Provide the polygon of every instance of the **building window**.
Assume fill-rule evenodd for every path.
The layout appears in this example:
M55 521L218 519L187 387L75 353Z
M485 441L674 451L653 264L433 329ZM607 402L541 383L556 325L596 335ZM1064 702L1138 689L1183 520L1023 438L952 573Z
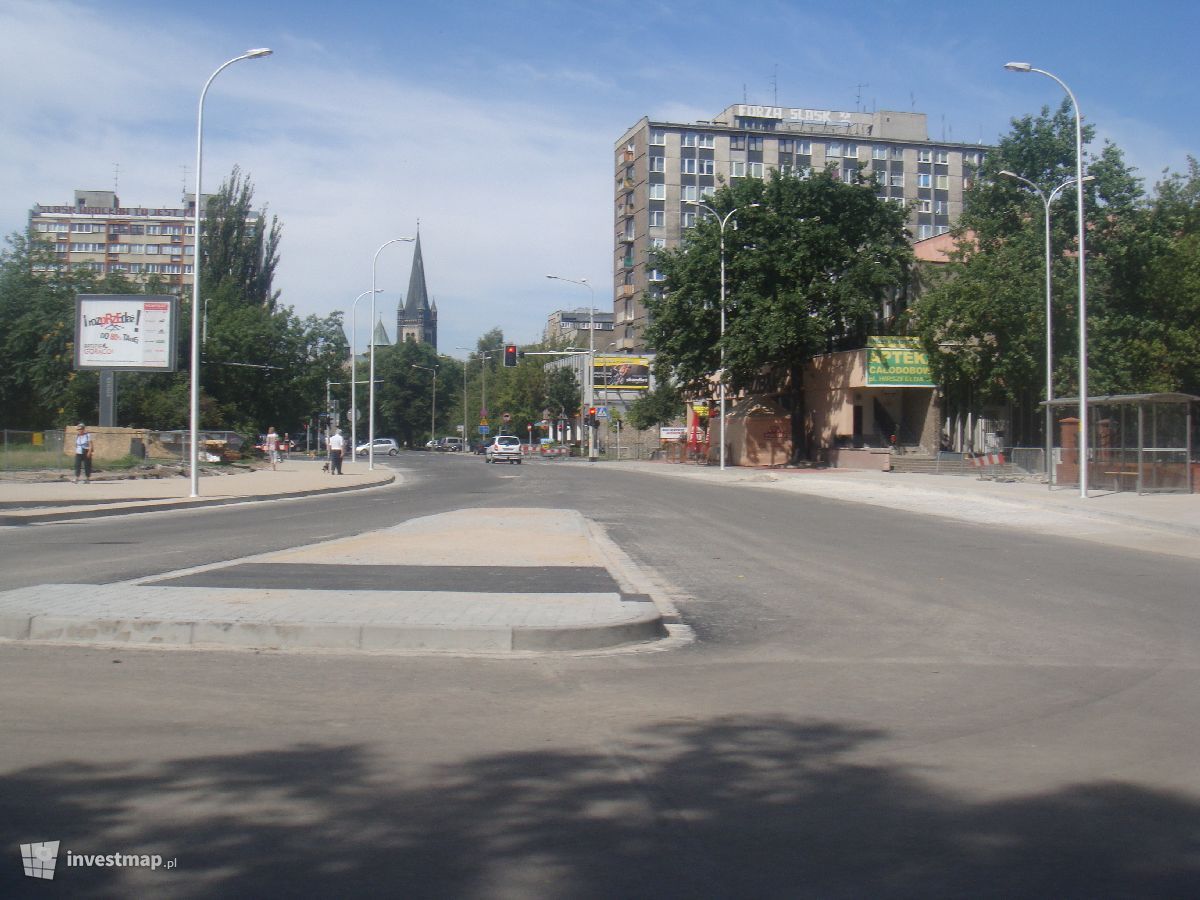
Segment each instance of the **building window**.
M666 188L665 184L649 184L647 188L648 192L648 198L651 200L666 200Z
M665 223L665 212L662 210L651 210L649 213L649 227L662 227Z
M700 148L714 148L715 144L714 135L710 134L700 134L698 144Z
M702 200L714 197L716 189L714 185L703 185L700 189L700 197Z
M812 155L812 145L811 141L803 140L799 140L797 143L797 152L802 155Z
M931 175L927 173L919 173L917 176L917 186L920 188L927 188L931 187L932 179Z
M666 249L666 238L657 237L650 240L650 245L651 249L656 250Z
M843 156L843 144L840 142L832 142L828 145L827 154L826 152L827 157L834 157L839 158Z
M683 211L681 214L681 226L686 229L694 227L696 223L696 211Z
M904 173L895 173L890 175L890 183L892 187L904 187Z
M749 150L754 151L762 151L764 146L764 139L760 136L749 136L747 145Z
M650 134L649 144L653 146L666 146L666 131L663 129L651 129Z
M948 207L949 205L947 201L939 200L933 204L935 214L944 215L948 213Z
M704 175L713 175L715 171L715 164L713 160L709 159L704 159L699 161L700 165L700 170L699 174Z
M933 236L933 225L922 225L918 226L918 237L922 240L927 239Z
M948 225L939 225L935 227L935 235L941 235L946 233L950 230Z
M648 275L648 280L654 282L661 282L665 281L665 277L661 271L657 269L650 269Z
M781 153L794 153L795 142L794 139L785 139L779 139L778 144L778 151Z
M104 226L91 223L72 223L70 227L71 232L76 233L99 233L104 231Z
M683 133L681 142L683 147L696 147L698 143L698 136L696 133L686 132Z
M948 164L948 151L944 150L938 150L935 154L935 163L944 165Z
M858 169L853 166L847 166L842 169L842 182L849 184L855 184L858 180Z
M61 233L69 231L67 223L45 223L39 222L36 226L36 230L41 233Z
M883 146L874 146L872 149L872 158L877 159L886 160L888 157L888 148Z
M731 161L730 166L730 177L744 177L746 173L746 163L742 161Z
M937 175L935 179L935 187L939 190L949 190L949 175Z
M649 172L665 172L665 157L661 156L650 156L648 159Z
M897 160L902 160L904 156L904 148L897 146L893 146L891 149L891 155L892 159Z
M931 212L931 201L927 199L920 199L918 202L918 212L923 213L927 213Z
M683 185L680 189L680 199L685 202L690 201L694 201L698 199L698 189L696 185Z
M698 161L694 158L685 158L681 160L681 174L696 174L698 170Z
M918 162L922 162L926 163L932 161L932 151L928 149L918 149Z
M844 156L847 158L857 159L858 153L858 147L854 144L847 144L844 151Z
M764 177L764 164L761 162L750 162L748 164L747 173L752 177L760 179Z
M746 135L733 135L730 140L730 150L746 150Z

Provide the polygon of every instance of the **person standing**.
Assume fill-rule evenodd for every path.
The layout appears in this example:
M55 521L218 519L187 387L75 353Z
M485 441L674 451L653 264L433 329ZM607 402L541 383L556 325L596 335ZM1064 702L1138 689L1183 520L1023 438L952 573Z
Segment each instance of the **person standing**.
M340 428L335 427L328 441L330 455L331 473L337 475L342 475L342 465L344 445L345 441L341 433Z
M278 449L279 437L274 427L270 425L264 441L264 449L271 463L272 471L276 470L278 459Z
M92 472L92 466L93 450L92 437L83 423L79 423L76 429L74 467L74 482L78 483L81 470L85 473L85 483L89 483Z

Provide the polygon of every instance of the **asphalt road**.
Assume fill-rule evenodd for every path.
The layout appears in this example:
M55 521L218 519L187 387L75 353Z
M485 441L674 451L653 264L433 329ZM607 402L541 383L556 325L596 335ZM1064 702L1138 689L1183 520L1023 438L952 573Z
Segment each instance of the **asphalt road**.
M705 485L579 464L485 467L480 459L410 453L399 458L407 484L369 493L0 531L0 588L51 580L85 585L146 575L383 527L411 517L465 507L533 506L580 509L658 578L698 634L695 644L669 651L506 659L136 651L0 646L0 855L0 895L21 892L324 895L350 892L445 897L629 897L1190 896L1200 890L1200 629L1194 561L765 491ZM20 876L17 843L57 839L75 853L157 853L179 862L173 871L69 867L50 885Z

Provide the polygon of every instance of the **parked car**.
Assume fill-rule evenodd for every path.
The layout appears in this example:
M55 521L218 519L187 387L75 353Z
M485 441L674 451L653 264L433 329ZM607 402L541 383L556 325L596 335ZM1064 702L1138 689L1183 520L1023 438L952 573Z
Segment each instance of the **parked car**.
M398 445L395 439L389 438L376 438L373 443L374 447L374 455L380 455L385 454L391 456L397 456L399 451ZM369 443L364 443L355 448L356 455L363 456L367 455L372 445Z
M485 454L485 462L492 463L503 461L511 463L521 464L523 458L521 442L518 436L512 435L497 435L487 447Z
M450 452L462 451L463 447L462 439L457 437L443 437L438 441L436 450Z

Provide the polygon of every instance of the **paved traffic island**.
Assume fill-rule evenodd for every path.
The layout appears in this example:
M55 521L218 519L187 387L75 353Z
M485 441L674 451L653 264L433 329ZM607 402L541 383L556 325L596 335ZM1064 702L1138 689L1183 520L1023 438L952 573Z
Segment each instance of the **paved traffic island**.
M0 639L18 641L246 649L398 652L429 651L504 653L519 651L594 650L660 640L668 636L675 611L655 597L647 579L594 525L572 510L469 510L419 519L383 531L132 582L93 586L46 584L0 594Z

